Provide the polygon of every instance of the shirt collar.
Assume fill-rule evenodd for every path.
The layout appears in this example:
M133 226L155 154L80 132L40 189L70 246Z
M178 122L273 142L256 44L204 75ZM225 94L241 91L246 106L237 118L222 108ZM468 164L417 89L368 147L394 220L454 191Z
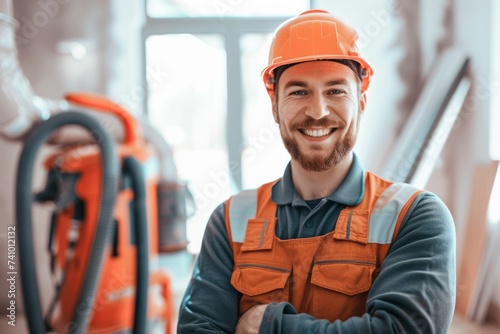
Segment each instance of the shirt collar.
M354 206L360 203L364 193L364 169L355 153L353 156L353 163L347 175L335 191L325 198L329 200L350 206ZM283 176L272 188L272 198L275 203L279 205L283 205L292 204L293 206L300 205L306 205L304 201L301 197L295 190L292 179L291 163L288 163Z

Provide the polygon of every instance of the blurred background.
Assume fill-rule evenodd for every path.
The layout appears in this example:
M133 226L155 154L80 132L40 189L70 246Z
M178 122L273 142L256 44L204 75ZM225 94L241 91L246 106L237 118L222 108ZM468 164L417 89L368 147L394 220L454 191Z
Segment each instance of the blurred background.
M429 157L427 172L419 184L439 195L448 206L455 219L457 238L457 317L452 329L457 333L500 333L500 261L498 256L500 237L500 180L498 169L500 154L500 63L500 2L495 0L328 0L133 0L25 0L1 2L0 58L16 57L16 72L21 72L35 97L45 101L47 109L57 108L67 92L82 91L102 94L117 102L135 116L148 120L170 145L179 180L186 184L192 195L192 212L186 223L187 249L160 255L160 260L171 276L176 307L187 283L193 258L199 250L206 222L216 206L241 189L252 188L281 176L289 158L272 117L270 102L259 74L267 63L267 54L274 29L286 19L310 8L325 9L351 23L358 31L364 56L376 71L366 97L368 102L355 150L367 170L396 179L406 159ZM15 178L23 142L0 137L0 214L0 252L7 255L7 227L15 223ZM47 305L52 287L46 250L49 215L42 205L34 210L34 243L41 280L42 304ZM6 325L8 318L2 316L1 333L28 333L19 308L16 328ZM0 83L5 92L13 82L12 64L3 66L0 59ZM44 185L46 173L41 164L32 177L35 185ZM2 277L1 310L5 312L9 302ZM434 130L444 124L444 131L427 137L426 123ZM109 128L120 138L121 127L111 120ZM0 264L2 276L8 272L7 261L2 258ZM0 104L0 113L5 124L10 119ZM434 109L441 113L439 118L428 113ZM48 145L40 155L45 156L52 150ZM15 48L8 40L13 37Z

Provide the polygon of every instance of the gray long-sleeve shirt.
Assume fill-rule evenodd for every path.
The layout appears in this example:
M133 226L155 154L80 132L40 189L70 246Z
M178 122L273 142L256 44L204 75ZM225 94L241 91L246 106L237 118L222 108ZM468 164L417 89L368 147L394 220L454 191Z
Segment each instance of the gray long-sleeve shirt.
M353 317L345 321L318 320L307 314L297 314L290 303L272 303L266 308L259 333L447 333L451 321L455 304L455 234L453 220L446 206L433 194L425 192L416 199L406 214L397 237L392 245L379 273L370 290L367 301L366 312L362 317ZM237 324L240 293L231 286L230 281L234 263L225 225L223 203L213 213L207 225L200 253L197 258L192 278L187 289L181 306L178 327L178 333L233 333ZM276 234L280 239L307 238L326 234L334 229L339 213L344 207L357 205L363 196L364 188L364 171L356 155L349 173L337 189L316 207L305 201L297 194L293 186L290 165L286 169L283 177L272 189L272 199L278 204Z

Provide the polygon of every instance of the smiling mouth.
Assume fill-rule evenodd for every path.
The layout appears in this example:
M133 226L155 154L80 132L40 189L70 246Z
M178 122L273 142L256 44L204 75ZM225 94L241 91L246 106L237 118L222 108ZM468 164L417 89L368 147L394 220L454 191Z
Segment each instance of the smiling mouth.
M331 128L327 129L299 129L300 132L305 135L311 137L316 138L325 137L333 133L336 129L337 128Z

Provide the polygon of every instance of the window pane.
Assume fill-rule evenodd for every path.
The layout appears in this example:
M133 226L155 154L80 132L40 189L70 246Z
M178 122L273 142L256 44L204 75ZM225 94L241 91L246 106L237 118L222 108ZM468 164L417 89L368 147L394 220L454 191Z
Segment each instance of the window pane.
M267 64L268 52L273 34L245 34L240 40L240 44L242 56L242 69L244 106L243 110L245 147L242 156L242 162L243 188L253 188L282 176L285 167L290 158L282 143L278 127L273 118L270 100L260 75L261 71Z
M159 128L173 148L175 161L180 178L187 181L196 201L197 209L196 215L188 221L188 237L191 241L190 250L195 252L199 249L206 222L214 208L230 195L225 131L226 115L226 57L223 37L215 35L169 34L149 37L146 42L146 58L148 71L164 73L163 80L155 80L154 76L148 76L148 103L149 117L152 123Z
M271 1L267 0L208 0L147 0L147 12L148 16L157 18L160 17L177 17L232 16L292 16L309 9L309 0L275 0Z

